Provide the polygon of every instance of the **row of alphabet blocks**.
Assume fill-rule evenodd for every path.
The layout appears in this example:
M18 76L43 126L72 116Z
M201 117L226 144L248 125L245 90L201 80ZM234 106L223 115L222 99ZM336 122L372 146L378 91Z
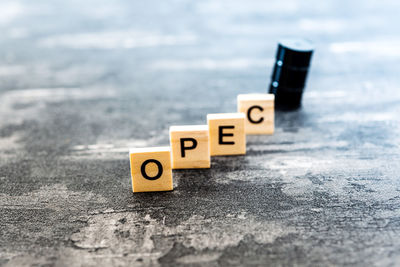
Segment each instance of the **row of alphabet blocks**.
M173 190L172 169L210 168L211 164L210 156L229 155L244 155L246 152L246 134L273 134L274 130L274 94L242 94L237 96L238 112L234 113L208 114L207 119L208 125L176 126L170 126L170 147L136 148L130 150L130 156L132 183L133 192L166 191Z

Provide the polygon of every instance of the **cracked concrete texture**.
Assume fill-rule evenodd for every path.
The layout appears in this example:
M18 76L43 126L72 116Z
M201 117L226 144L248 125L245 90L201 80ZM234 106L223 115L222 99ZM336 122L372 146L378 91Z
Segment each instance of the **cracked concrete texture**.
M225 266L229 265L316 266L344 265L359 266L393 266L399 264L400 192L399 167L400 127L398 116L400 108L399 82L397 71L399 55L398 2L386 1L378 6L368 2L318 1L305 2L181 1L86 2L44 1L6 1L0 3L0 222L0 266ZM167 145L169 125L205 124L206 113L231 112L236 110L236 95L240 93L265 92L273 65L277 39L287 35L306 36L318 44L301 110L276 113L276 133L272 136L248 136L246 156L213 157L211 170L174 170L174 192L133 194L131 190L128 151L129 147Z

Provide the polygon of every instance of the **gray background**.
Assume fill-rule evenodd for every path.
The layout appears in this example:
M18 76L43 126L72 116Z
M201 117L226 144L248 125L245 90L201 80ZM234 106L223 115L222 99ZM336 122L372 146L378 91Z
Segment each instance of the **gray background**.
M229 265L356 265L391 266L400 264L399 125L400 98L399 61L400 56L399 1L211 1L27 1L2 0L0 7L0 265L10 266L37 265L61 266L162 265L224 266ZM128 147L168 145L168 129L170 125L205 124L207 113L232 112L236 110L236 94L266 91L274 61L277 40L286 36L308 37L317 45L302 109L296 112L276 113L276 133L272 136L248 136L246 156L212 157L212 169L173 171L175 191L164 193L132 194L131 190Z

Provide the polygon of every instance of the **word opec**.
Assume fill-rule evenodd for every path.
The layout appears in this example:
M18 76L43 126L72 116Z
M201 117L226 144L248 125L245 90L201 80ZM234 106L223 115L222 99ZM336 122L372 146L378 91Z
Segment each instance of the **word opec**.
M173 190L173 184L172 169L210 168L211 164L210 156L229 155L244 155L246 152L246 134L266 134L270 135L274 133L274 94L241 94L237 96L237 113L207 114L207 125L199 125L171 126L169 131L170 137L170 147L130 148L130 159L132 183L132 188L133 192L168 191Z

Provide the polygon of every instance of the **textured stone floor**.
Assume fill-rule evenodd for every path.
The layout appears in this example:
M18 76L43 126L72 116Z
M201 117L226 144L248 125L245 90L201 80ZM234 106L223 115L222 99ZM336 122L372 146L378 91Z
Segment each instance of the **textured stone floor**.
M400 87L399 64L400 56L399 1L251 1L111 1L2 0L0 8L0 266L102 266L169 265L216 266L239 265L304 266L347 265L354 266L395 266L400 264L400 118ZM302 109L296 112L276 113L276 135L248 137L246 156L212 158L212 169L174 171L175 191L164 193L131 194L128 147L168 145L168 129L170 125L205 124L207 113L236 111L236 94L251 92L266 92L273 63L277 40L286 36L301 36L313 40L317 46Z

